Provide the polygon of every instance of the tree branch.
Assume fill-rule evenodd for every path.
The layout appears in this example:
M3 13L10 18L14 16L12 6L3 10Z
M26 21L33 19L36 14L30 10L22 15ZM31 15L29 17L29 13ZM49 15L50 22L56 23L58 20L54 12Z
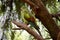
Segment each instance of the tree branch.
M21 30L23 28L14 28L11 30Z
M31 2L27 3L27 0L24 1L28 4L29 4L35 13L35 15L42 23L48 30L50 34L53 39L53 40L57 40L58 32L59 34L60 30L55 22L52 18L52 14L51 16L48 11L44 5L41 0L36 1L38 0L34 0L34 4L38 6L38 8L34 8L34 6L32 7L33 4L31 4L29 3Z
M60 13L56 13L58 14L51 14L53 18L54 17L60 21L59 16L60 18Z
M32 35L38 40L43 40L43 38L38 34L30 28L27 26L27 24L16 22L18 21L13 21L14 25L15 24L20 28L21 28L25 30Z

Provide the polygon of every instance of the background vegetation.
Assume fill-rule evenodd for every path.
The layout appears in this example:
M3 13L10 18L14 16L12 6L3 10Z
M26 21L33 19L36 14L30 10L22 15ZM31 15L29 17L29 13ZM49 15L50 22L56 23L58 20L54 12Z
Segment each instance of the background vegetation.
M28 24L28 26L31 26L29 27L35 31L40 34L39 32L41 32L42 37L46 40L52 40L52 39L49 34L48 31L41 22L42 21L40 21L36 18L34 13L31 8L29 4L28 6L28 4L23 2L20 0L0 0L0 40L35 40L35 38L26 31L21 29L22 30L13 30L13 28L17 28L17 26L13 23L12 22L13 20L17 20L18 22L22 22L26 24ZM52 14L56 14L60 12L60 1L58 0L41 0L51 15ZM57 25L60 25L60 20L59 20L55 18L53 18ZM34 17L35 21L33 20L35 22L33 22L29 20L30 18L30 17ZM33 26L36 26L40 28L39 31ZM33 1L35 0L30 0ZM29 19L27 19L28 17ZM32 20L33 19L31 19L31 20Z

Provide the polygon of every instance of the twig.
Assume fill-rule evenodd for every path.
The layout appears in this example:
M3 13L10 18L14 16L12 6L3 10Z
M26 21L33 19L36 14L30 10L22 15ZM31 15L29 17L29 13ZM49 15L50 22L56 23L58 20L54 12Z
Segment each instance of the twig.
M60 21L59 16L60 18L60 13L56 13L58 14L51 14L53 18L54 17Z
M21 28L14 28L11 30L21 30Z

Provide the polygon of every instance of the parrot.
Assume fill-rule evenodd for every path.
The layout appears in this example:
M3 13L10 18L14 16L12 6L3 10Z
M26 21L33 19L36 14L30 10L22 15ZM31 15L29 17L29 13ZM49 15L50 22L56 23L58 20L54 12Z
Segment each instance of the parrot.
M20 9L22 10L21 13L23 17L24 15L23 19L24 23L28 24L26 25L30 24L31 29L33 26L37 31L40 36L41 34L39 30L40 29L36 22L36 19L34 13L31 11L32 12L28 11L27 7L24 7L24 6Z
M40 29L38 25L36 24L36 20L33 16L28 13L24 13L24 18L29 22L26 24L29 24L36 29L39 34L41 35L40 31L38 30Z

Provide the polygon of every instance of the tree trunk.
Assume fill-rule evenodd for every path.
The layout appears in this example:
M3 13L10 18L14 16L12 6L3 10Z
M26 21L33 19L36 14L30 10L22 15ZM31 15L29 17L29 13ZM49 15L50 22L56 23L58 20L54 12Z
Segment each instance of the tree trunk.
M28 4L29 4L35 13L35 15L42 23L48 30L50 34L50 36L51 36L53 40L57 40L58 32L59 34L60 30L55 22L52 17L52 15L50 15L46 8L43 4L41 0L34 0L34 2L29 1L31 2L28 1L30 0L26 1L28 0L23 0ZM36 9L32 3L36 4L34 5L37 6ZM32 5L33 5L33 6L32 7ZM38 7L38 8L37 9L37 7ZM60 38L59 37L59 39L60 39Z

